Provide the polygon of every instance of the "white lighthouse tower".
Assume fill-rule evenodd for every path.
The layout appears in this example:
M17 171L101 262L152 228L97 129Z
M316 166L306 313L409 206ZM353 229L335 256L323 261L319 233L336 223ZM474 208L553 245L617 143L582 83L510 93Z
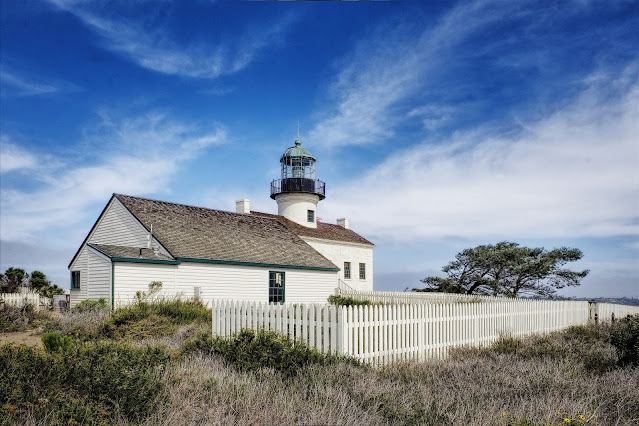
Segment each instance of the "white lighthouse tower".
M317 228L316 212L318 201L325 199L325 183L315 178L315 159L310 152L303 148L299 136L295 141L295 145L287 149L280 159L281 167L281 179L274 179L271 184L271 197L278 203L278 214L301 225L311 228Z

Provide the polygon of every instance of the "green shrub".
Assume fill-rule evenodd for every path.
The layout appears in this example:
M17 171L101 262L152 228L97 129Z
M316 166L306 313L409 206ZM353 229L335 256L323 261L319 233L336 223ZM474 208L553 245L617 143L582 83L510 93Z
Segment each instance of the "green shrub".
M181 348L181 356L183 357L188 355L192 353L203 352L212 352L214 348L214 339L210 330L198 333L194 338L188 339L184 342Z
M156 314L152 314L147 317L136 321L123 324L114 330L114 337L119 338L126 338L138 340L154 337L163 336L169 336L175 334L178 328L178 326L171 321L171 319L165 316L160 316Z
M531 358L542 358L546 357L556 359L564 357L570 352L566 345L563 345L550 335L546 336L534 336L520 342L519 346L515 350L520 356Z
M107 337L140 339L149 337L170 335L176 332L177 326L195 323L204 323L209 324L211 320L211 311L200 300L194 300L185 301L177 299L163 300L151 302L137 302L131 305L116 309L105 322L103 335Z
M0 346L0 402L0 419L9 424L22 423L26 415L49 424L97 424L115 422L118 415L124 417L123 422L131 421L136 422L155 410L156 406L164 397L162 383L155 368L169 363L170 354L162 348L134 348L112 342L92 342L69 347L63 352L47 352L34 348L10 345Z
M339 306L344 306L373 305L373 303L369 301L365 300L358 300L351 297L347 297L334 295L328 296L328 303Z
M523 342L519 339L510 337L506 337L502 336L492 344L488 348L488 350L501 354L514 354L523 347Z
M639 315L632 316L628 315L615 323L610 334L610 342L616 349L619 359L619 364L623 366L628 365L639 366Z
M291 377L296 375L300 368L312 364L328 365L341 361L349 362L355 365L360 365L356 359L324 354L301 343L272 331L260 330L256 332L249 330L243 330L233 338L212 337L209 333L201 333L193 339L189 339L182 347L182 354L184 355L194 352L211 352L219 354L239 371L256 371L263 368L272 368L282 373L284 377Z
M42 336L42 341L43 345L47 351L52 352L63 351L69 348L73 345L72 339L67 336L62 336L55 332L50 332Z
M103 310L108 310L110 309L105 298L101 298L97 300L90 300L88 299L81 302L72 308L71 308L70 312L75 313L86 312L90 311Z

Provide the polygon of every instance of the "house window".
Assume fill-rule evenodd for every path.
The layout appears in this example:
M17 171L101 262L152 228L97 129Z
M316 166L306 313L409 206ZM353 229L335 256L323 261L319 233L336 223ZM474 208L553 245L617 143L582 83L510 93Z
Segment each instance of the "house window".
M307 221L312 223L312 221L313 223L315 218L314 214L314 211L312 210L307 210Z
M359 279L363 280L366 279L366 270L365 263L359 263Z
M285 272L269 271L269 303L276 303L280 304L285 302Z
M351 277L351 262L344 262L344 278L346 279L350 279Z
M80 271L71 271L71 289L79 289L80 287Z

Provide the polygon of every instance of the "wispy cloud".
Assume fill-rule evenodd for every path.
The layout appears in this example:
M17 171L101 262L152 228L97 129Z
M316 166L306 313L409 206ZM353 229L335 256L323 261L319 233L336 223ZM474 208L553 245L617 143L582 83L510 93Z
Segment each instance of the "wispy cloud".
M336 67L335 77L325 89L326 95L312 118L317 122L307 138L312 144L330 147L392 143L395 136L409 127L428 135L442 130L460 129L476 120L503 122L514 111L530 109L531 115L539 114L542 102L545 109L561 102L580 88L579 78L592 70L594 58L611 66L622 66L628 51L634 47L629 37L605 19L598 19L596 30L607 37L580 31L599 11L596 5L565 2L552 8L528 1L477 0L457 3L433 23L433 19L420 19L419 13L389 17L390 24L377 27L355 46L354 52L343 57ZM609 12L612 19L618 5L612 5Z
M210 79L237 72L243 69L265 50L281 43L283 36L294 19L292 14L285 15L280 21L254 28L248 28L238 39L215 40L199 43L181 45L176 42L168 27L163 27L160 22L154 21L152 26L139 19L109 16L107 4L104 8L101 2L89 2L70 0L48 0L58 7L73 14L102 37L106 48L124 55L140 66L161 73L188 77Z
M226 136L225 129L219 124L206 129L173 120L160 113L150 113L134 118L118 119L103 112L103 118L94 131L87 131L87 144L98 143L96 131L100 131L101 141L111 141L97 150L105 154L89 159L81 152L67 159L59 159L58 167L51 168L41 165L38 169L39 178L31 190L20 187L3 187L0 196L2 211L1 219L2 241L30 241L45 228L49 237L56 234L56 229L64 229L85 220L96 203L103 203L114 191L142 195L165 191L178 171L186 162L213 145L224 143ZM8 152L33 161L34 155L14 143L8 146ZM26 162L23 167L29 167L32 163Z
M595 79L572 103L540 120L529 123L519 133L505 135L481 127L455 135L439 144L422 143L394 155L361 178L333 190L331 199L325 202L323 215L334 218L344 215L359 218L354 227L365 235L384 240L434 239L452 237L527 238L637 235L639 219L639 183L636 178L639 167L639 130L636 124L639 94L639 81L636 63L621 74L609 74L607 79Z
M12 94L16 96L37 96L46 95L63 92L74 92L82 89L71 83L57 80L45 81L44 79L30 76L18 75L20 73L7 69L7 65L3 65L2 73L0 75L0 79L3 85L11 87L14 91L9 91L3 90L3 95Z
M474 33L507 16L518 14L511 3L504 3L497 8L483 2L475 2L471 4L464 3L454 8L432 27L412 29L396 28L389 26L380 27L373 35L358 45L353 55L345 61L330 89L331 99L324 111L319 113L319 121L310 133L309 138L314 143L327 146L348 145L363 145L377 143L393 135L395 126L407 116L416 116L418 112L411 108L407 111L399 105L403 102L419 95L423 102L429 98L423 89L440 69L446 69L448 60L454 47L463 42ZM425 118L425 126L437 125L433 118Z
M35 156L21 148L17 145L11 142L9 138L3 135L4 136L0 136L0 173L4 174L12 171L30 169L36 166L37 161Z

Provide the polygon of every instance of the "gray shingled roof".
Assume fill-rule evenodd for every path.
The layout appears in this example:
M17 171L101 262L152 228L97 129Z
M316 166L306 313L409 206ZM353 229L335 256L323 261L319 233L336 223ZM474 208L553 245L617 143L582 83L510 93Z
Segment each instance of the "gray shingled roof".
M337 269L335 265L303 241L293 232L276 219L233 213L118 194L113 195L149 230L153 224L153 234L164 247L176 258L188 258L265 264Z
M157 256L152 249L119 246L90 243L88 245L111 258L133 258L159 260L174 260L171 258L159 252Z
M375 245L352 230L335 224L329 224L318 221L317 228L310 228L299 224L279 215L257 212L251 212L252 215L272 218L279 221L297 235L322 239L363 244L372 246Z

